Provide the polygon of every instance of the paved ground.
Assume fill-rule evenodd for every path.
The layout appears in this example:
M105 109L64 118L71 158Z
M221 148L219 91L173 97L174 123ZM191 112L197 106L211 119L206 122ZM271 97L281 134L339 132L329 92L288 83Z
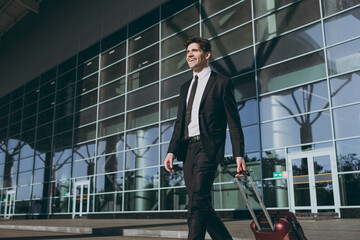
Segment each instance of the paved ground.
M127 240L132 239L136 240L141 239L159 239L163 240L174 239L184 239L187 235L187 228L185 220L180 219L73 219L53 219L49 220L4 220L0 221L0 239L10 239L14 240L21 239L95 239L116 239ZM329 220L299 220L309 240L320 240L359 239L360 233L360 219L333 219ZM254 236L249 227L251 220L224 220L225 224L233 236L235 240L254 240Z

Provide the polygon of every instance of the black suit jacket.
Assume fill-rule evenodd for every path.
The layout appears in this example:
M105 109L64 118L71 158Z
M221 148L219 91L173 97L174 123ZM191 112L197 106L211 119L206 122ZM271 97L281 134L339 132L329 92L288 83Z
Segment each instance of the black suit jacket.
M203 146L208 156L218 162L222 162L224 158L226 131L227 123L229 126L230 134L233 152L233 157L244 156L244 138L239 115L234 94L234 87L232 81L227 77L212 71L202 97L199 110L199 120L200 138ZM185 116L186 100L188 91L191 81L191 79L181 86L178 108L177 119L175 123L173 134L169 146L168 153L173 153L179 161L186 161L187 144L183 140Z

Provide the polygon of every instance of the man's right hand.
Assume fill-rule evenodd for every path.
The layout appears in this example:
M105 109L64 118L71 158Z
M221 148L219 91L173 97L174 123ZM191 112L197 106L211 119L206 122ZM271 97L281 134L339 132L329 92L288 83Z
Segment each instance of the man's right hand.
M164 161L164 166L167 171L171 173L174 172L173 167L173 162L175 158L173 154L172 153L168 153Z

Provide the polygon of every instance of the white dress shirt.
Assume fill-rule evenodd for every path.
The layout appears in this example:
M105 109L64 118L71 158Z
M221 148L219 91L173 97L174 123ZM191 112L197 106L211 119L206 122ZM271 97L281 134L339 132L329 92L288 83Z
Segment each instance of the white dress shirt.
M199 124L199 117L198 119L200 103L206 86L210 76L211 72L211 68L207 67L197 74L193 73L193 78L188 91L187 96L187 102L188 102L191 89L195 79L195 75L199 76L198 77L198 83L193 103L190 122L188 126L188 129L189 137L200 135Z

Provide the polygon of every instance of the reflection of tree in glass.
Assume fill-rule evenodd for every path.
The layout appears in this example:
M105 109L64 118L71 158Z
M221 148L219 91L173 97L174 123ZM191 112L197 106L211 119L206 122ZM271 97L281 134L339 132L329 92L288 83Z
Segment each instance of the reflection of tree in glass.
M14 141L14 139L10 139L9 141L3 141L0 145L0 149L4 154L5 152L5 160L3 182L3 186L6 187L10 187L15 184L12 183L12 178L11 174L14 172L13 167L14 161L15 161L14 157L19 154L21 149L26 143L19 140L17 140L17 144L16 144L15 148L8 151L8 142L10 141Z
M357 153L350 153L346 155L339 154L337 157L340 171L355 171L360 170L360 159L357 155Z

